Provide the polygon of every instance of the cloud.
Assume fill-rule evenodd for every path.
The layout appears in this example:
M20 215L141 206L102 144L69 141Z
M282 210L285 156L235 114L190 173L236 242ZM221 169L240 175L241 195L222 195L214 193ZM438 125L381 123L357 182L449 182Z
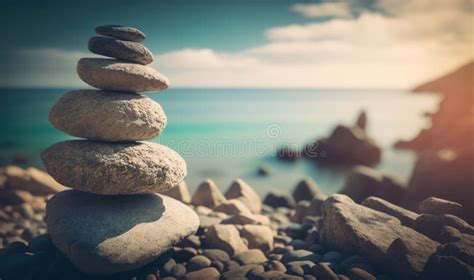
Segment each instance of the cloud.
M340 2L329 2L331 3L308 4L296 4L291 6L291 10L301 14L306 17L310 18L325 17L340 17L338 18L352 17L352 13L349 7L348 3Z

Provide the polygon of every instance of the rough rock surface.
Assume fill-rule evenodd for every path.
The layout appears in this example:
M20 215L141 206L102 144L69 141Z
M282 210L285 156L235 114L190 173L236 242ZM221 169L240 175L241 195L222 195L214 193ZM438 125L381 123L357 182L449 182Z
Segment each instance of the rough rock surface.
M108 25L104 26L100 26L95 28L95 32L98 34L115 38L128 41L139 42L143 41L145 38L145 34L139 30L135 28L130 27L126 27L118 25Z
M17 166L9 166L0 169L0 175L5 176L5 187L9 189L20 190L26 191L34 195L46 195L55 193L66 189L66 187L62 185L57 182L48 174L36 168L32 167L26 168L28 169L23 169Z
M182 239L196 232L199 222L197 215L189 208L183 204L169 197L153 194L122 196L102 196L70 190L58 194L48 203L46 220L49 233L54 244L60 250L73 262L76 267L86 273L95 274L110 274L140 267L152 261Z
M49 119L54 127L73 136L94 140L114 142L119 141L138 141L151 139L160 135L167 122L167 118L163 110L160 105L149 98L135 93L114 92L94 90L79 90L65 93L53 107L49 115Z
M191 198L187 185L185 181L182 181L181 183L174 187L166 191L160 193L162 194L173 198L186 204L190 204L191 202Z
M380 198L374 197L367 197L361 204L367 207L387 214L395 217L399 219L404 226L413 227L416 219L418 218L419 214L403 208L393 204Z
M458 203L443 199L434 197L430 197L425 199L420 203L419 207L420 213L437 215L448 214L459 216L462 212L462 205Z
M324 195L317 185L314 181L308 178L306 178L298 182L292 194L296 202L298 202L304 200L310 201L317 195Z
M273 248L273 235L272 231L268 226L258 225L244 225L240 232L241 237L247 239L248 243L248 247L251 249L259 249L264 252L270 252Z
M99 89L115 91L136 92L156 92L167 88L169 84L167 77L150 67L125 61L111 59L97 58L83 58L79 60L77 67L77 73L82 80L88 84Z
M212 179L208 179L201 183L198 187L192 198L192 204L196 206L201 205L209 208L213 208L217 206L226 200L224 196L220 191L217 185L216 185Z
M265 204L274 208L283 207L290 208L294 208L295 206L295 202L292 196L286 193L275 191L270 191L266 196L263 202Z
M246 205L241 202L240 200L234 199L230 199L225 201L224 201L214 208L213 211L217 212L221 212L230 215L234 215L242 213L245 214L251 214L250 210L248 209Z
M106 37L98 36L94 36L89 40L88 47L91 52L96 54L114 58L133 62L145 65L149 64L153 62L153 54L146 47L139 43L115 39Z
M249 208L252 213L256 214L260 213L262 204L260 198L254 190L243 180L239 178L233 182L225 194L226 199L235 199L239 200L243 203Z
M401 225L400 221L396 218L381 212L356 204L349 197L342 195L333 195L327 199L323 206L323 219L320 234L321 241L325 246L345 252L357 253L363 255L373 262L396 271L400 269L409 273L418 273L422 270L417 264L424 263L436 249L438 243L432 240L410 228ZM387 251L392 244L396 239L400 239L407 244L404 257L403 259L394 259L387 256Z
M169 148L156 143L147 142L111 143L94 142L83 140L72 140L54 144L44 151L41 156L48 173L59 182L67 186L79 190L99 194L115 195L120 194L149 193L165 191L179 184L184 178L187 172L185 162L179 154Z
M209 227L205 235L205 244L210 248L216 249L220 249L224 251L231 256L244 251L248 250L247 246L243 242L240 237L239 232L234 225L214 225Z

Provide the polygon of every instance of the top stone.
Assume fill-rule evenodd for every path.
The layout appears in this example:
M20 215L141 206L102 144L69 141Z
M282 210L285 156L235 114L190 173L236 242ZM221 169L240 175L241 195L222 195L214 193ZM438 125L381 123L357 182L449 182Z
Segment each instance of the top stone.
M95 32L98 34L122 40L136 42L142 42L145 38L145 34L139 30L135 28L130 27L126 27L118 25L107 25L105 26L100 26L95 28Z

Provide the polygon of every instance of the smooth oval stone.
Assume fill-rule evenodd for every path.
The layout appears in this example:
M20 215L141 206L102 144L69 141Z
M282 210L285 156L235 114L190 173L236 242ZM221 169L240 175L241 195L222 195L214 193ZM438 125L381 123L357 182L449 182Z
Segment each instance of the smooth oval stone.
M93 53L123 60L135 62L140 64L145 65L149 64L153 62L153 55L151 51L147 48L141 44L133 42L120 40L107 37L97 36L93 36L89 41L88 46L89 50Z
M139 42L143 41L145 38L145 34L141 31L135 28L131 27L126 27L118 25L108 25L104 26L100 26L95 28L95 32L98 34L115 38L128 41Z
M180 155L171 149L157 143L145 142L112 143L96 142L83 140L71 140L54 144L45 150L41 155L43 163L50 175L56 180L64 185L77 190L93 193L109 195L126 194L153 193L167 190L177 185L183 180L187 173L186 164Z
M49 115L49 119L54 127L73 136L95 140L115 142L118 141L134 141L147 140L159 136L166 125L167 119L160 105L149 98L145 96L133 93L114 92L94 90L79 90L65 93L53 107Z
M68 190L57 194L48 203L46 221L49 234L54 245L80 270L88 274L110 274L134 269L150 263L181 240L197 231L199 220L196 214L189 207L174 199L158 194L151 194L116 196L104 196L81 192L73 190Z
M79 60L77 67L77 73L82 80L88 84L99 89L115 91L138 92L146 92L159 91L165 89L169 86L169 82L166 76L163 75L151 67L120 60L100 58L83 58Z

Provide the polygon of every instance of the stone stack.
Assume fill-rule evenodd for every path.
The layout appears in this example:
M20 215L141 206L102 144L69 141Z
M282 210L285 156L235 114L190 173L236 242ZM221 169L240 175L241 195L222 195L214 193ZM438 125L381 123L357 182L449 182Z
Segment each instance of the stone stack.
M156 92L167 88L169 84L167 77L147 65L153 61L153 54L140 43L146 38L142 32L134 28L118 26L102 26L96 28L96 33L104 36L93 36L89 42L89 51L111 58L83 58L78 61L77 72L83 81L100 90L78 90L67 93L52 108L49 118L54 127L73 136L87 139L66 141L54 144L42 153L42 160L48 172L60 183L73 189L58 193L49 201L46 211L47 228L54 244L78 269L88 274L112 274L137 268L151 262L184 238L196 232L200 221L197 216L189 207L174 199L156 193L167 191L181 183L187 173L185 161L175 151L156 143L138 141L149 140L160 135L168 121L160 105L139 93L146 92Z

